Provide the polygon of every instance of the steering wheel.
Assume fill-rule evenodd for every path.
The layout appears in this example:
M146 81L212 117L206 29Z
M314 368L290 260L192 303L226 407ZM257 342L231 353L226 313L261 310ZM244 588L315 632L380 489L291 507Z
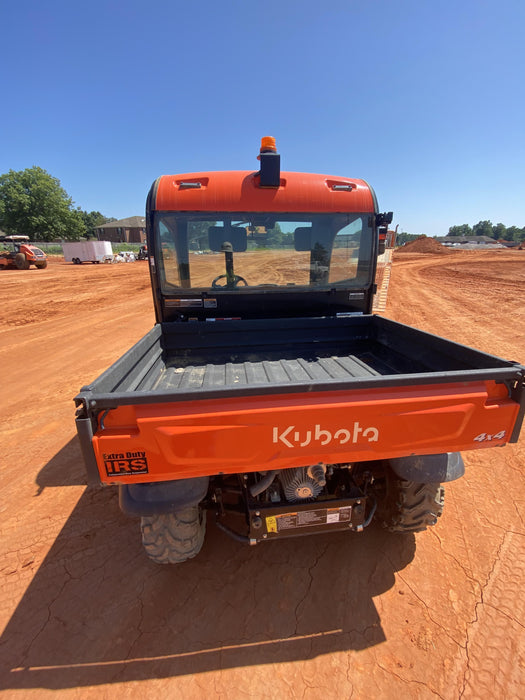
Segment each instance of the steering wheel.
M212 282L212 288L217 288L222 289L233 288L237 287L241 282L244 286L248 286L247 281L242 277L234 274L233 277L226 274L223 274L216 277ZM225 278L227 279L226 284L218 284L218 281Z

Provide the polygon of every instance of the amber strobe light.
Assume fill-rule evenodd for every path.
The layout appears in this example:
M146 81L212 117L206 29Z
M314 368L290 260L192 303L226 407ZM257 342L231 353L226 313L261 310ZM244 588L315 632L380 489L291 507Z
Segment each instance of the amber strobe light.
M275 138L271 136L266 136L261 138L261 144L260 153L269 152L277 153L277 151Z

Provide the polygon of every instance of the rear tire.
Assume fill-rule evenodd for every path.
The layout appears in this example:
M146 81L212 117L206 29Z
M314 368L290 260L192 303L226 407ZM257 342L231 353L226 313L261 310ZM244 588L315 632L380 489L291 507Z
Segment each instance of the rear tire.
M18 270L25 270L29 269L30 265L25 256L23 253L17 253L15 256L15 264Z
M439 483L419 483L401 479L387 466L385 489L378 500L378 506L376 517L388 531L398 533L407 533L424 531L428 527L435 525L443 511L444 501L444 487Z
M176 512L151 516L141 517L142 542L148 557L157 563L162 564L181 563L196 556L202 548L205 533L206 513L198 506L192 506Z

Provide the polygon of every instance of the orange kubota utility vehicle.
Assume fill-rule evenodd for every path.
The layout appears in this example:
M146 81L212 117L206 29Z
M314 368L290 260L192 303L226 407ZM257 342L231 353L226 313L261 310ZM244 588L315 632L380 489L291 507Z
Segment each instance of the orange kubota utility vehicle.
M94 482L118 486L123 512L141 517L143 544L148 555L158 563L182 562L196 555L203 544L207 511L213 511L218 527L249 544L285 537L341 530L360 531L375 518L393 532L416 532L434 524L443 510L443 483L462 476L465 467L459 451L498 446L517 440L525 408L524 367L370 313L380 237L393 215L380 213L373 190L364 180L282 171L273 139L264 138L258 171L202 172L160 177L152 186L147 202L147 245L157 323L149 333L76 397L78 431L89 478Z
M29 269L32 264L39 269L43 269L47 267L47 256L41 249L29 243L29 237L24 235L14 235L10 236L0 236L0 243L8 244L0 252L0 267L8 268Z

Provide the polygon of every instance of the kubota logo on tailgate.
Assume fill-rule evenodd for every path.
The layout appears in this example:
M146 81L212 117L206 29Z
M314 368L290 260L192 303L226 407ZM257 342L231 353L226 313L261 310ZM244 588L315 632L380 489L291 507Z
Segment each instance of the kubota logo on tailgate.
M293 425L282 428L275 426L273 429L273 443L282 443L289 448L298 447L304 447L316 442L323 446L335 443L341 445L349 443L356 443L361 439L370 442L377 442L379 437L379 430L375 427L371 426L364 428L356 421L351 429L344 428L340 428L333 432L316 424L313 430L299 430Z

